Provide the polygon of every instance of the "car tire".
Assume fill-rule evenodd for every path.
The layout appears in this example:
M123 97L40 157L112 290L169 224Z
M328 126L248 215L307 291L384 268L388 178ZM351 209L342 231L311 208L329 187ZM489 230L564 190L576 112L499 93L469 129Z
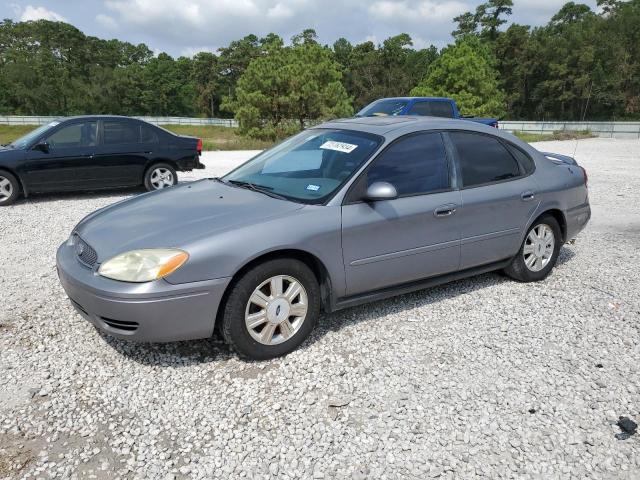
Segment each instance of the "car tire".
M144 185L147 191L151 191L160 190L177 184L178 180L176 170L170 165L166 163L156 163L149 167L145 173L144 178Z
M0 206L7 206L15 203L19 196L21 191L20 183L14 175L6 171L0 170Z
M548 276L555 264L563 243L561 229L556 219L550 215L543 215L533 222L529 229L517 254L509 265L503 270L508 276L518 281L527 282L540 281Z
M320 312L320 290L318 282L314 274L308 266L299 260L282 258L270 260L253 267L243 274L232 286L223 309L221 330L225 341L235 349L240 356L255 360L264 360L284 355L294 350L308 337L315 326Z

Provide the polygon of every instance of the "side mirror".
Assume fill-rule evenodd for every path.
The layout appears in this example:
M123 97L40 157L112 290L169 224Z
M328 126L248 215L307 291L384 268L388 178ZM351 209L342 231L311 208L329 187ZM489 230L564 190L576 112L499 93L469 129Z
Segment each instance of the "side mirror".
M367 188L365 200L370 201L375 201L390 200L394 199L398 197L398 193L395 187L391 184L387 182L375 182Z
M49 144L46 142L41 142L34 145L33 149L36 150L38 150L44 153L49 153Z

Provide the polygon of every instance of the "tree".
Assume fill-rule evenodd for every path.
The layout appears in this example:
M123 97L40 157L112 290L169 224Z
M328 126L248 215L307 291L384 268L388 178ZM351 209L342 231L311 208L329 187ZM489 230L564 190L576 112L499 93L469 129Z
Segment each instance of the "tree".
M233 109L240 125L240 132L254 137L272 139L281 138L304 126L306 121L351 115L352 110L348 96L340 81L341 77L339 66L333 59L330 51L313 42L302 43L287 47L270 48L269 54L253 60L239 80L236 89L236 99L225 103L224 108ZM297 126L290 122L297 119Z
M499 88L496 71L493 66L493 60L490 51L482 45L479 39L472 35L457 39L454 45L445 48L437 60L430 65L422 82L411 91L411 95L420 96L441 96L454 98L463 113L469 115L502 117L505 112L505 96L503 91Z

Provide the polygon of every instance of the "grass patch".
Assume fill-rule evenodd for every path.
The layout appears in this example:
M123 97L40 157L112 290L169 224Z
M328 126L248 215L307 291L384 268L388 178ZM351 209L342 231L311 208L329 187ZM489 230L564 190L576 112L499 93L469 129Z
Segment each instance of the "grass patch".
M216 126L163 125L162 127L175 133L182 135L194 136L203 139L203 150L261 150L272 146L273 142L258 140L241 136L237 132L236 128ZM24 135L37 127L36 125L0 125L0 144L7 144Z
M237 128L218 126L200 126L178 125L162 125L162 127L175 133L182 135L187 135L202 138L204 150L261 150L272 146L273 142L254 139L239 135Z
M518 131L511 132L517 137L526 142L552 141L561 140L569 140L591 138L596 137L589 131L558 131L548 134L542 134Z
M24 135L37 127L37 125L0 125L0 145L7 144Z

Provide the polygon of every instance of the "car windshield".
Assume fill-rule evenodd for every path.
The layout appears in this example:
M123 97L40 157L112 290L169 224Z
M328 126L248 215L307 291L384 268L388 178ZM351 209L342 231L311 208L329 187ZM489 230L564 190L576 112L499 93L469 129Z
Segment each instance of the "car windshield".
M357 113L357 117L380 116L392 116L399 115L407 105L409 103L404 100L379 100L367 106Z
M261 191L266 194L304 203L319 204L328 200L332 195L374 152L383 141L382 137L362 132L336 129L311 129L294 136L269 150L263 152L224 177L222 181L239 186Z
M25 148L39 138L48 130L53 127L57 126L61 122L55 121L46 124L41 126L35 129L23 136L19 138L10 144L11 147L20 149Z

